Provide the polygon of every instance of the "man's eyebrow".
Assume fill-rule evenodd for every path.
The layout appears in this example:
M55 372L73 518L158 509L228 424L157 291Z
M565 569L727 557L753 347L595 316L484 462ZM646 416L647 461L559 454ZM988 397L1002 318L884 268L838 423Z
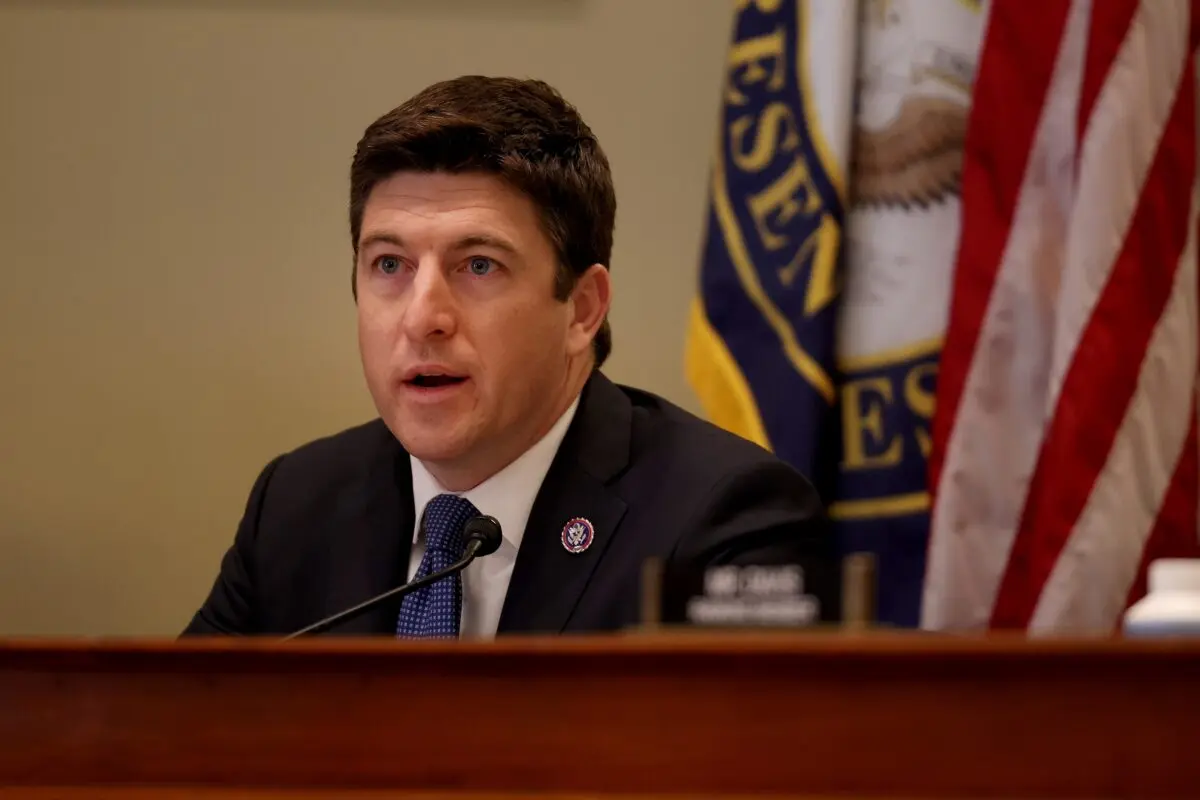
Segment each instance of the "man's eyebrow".
M364 234L361 238L359 245L359 249L365 249L376 244L390 244L397 247L404 247L404 242L400 237L390 232L371 232Z
M485 247L495 249L515 256L519 255L516 247L507 240L496 236L482 234L465 236L457 242L454 249L463 250L478 247Z
M465 250L477 247L485 247L495 249L515 256L519 254L515 246L506 239L496 236L485 234L476 234L466 236L458 240L453 246L453 250ZM404 247L405 243L401 237L393 233L383 231L366 233L361 238L359 249L363 250L377 244L387 244L397 247Z

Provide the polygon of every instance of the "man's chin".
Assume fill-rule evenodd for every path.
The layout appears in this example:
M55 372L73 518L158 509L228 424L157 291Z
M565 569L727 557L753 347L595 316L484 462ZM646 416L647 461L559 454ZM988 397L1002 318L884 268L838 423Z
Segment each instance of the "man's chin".
M467 444L461 436L445 431L414 430L408 425L391 425L391 430L405 450L414 457L426 463L441 463L452 462L462 458L468 450Z

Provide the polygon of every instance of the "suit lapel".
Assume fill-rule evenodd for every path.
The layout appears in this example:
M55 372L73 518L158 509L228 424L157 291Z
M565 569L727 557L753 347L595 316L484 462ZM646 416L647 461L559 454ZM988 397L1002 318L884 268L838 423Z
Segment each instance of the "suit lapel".
M361 494L354 499L341 527L331 538L329 561L330 582L326 614L331 614L360 603L401 583L406 579L414 518L410 464L407 454L381 422L382 440L376 456L369 463L361 487ZM331 630L330 634L359 635L394 632L399 609L399 599L384 604Z
M522 541L499 622L498 632L535 631L562 632L595 570L611 542L626 511L626 504L607 485L628 463L633 408L625 394L597 371L585 386L577 413L536 497ZM575 517L589 521L594 532L591 544L581 553L570 553L561 540L565 525Z

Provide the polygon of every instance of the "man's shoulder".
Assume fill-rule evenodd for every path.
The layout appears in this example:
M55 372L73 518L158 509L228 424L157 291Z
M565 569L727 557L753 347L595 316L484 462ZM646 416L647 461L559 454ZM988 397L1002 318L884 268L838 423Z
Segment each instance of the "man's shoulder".
M671 463L672 470L695 477L728 475L744 470L767 468L799 473L763 446L724 429L650 391L626 385L618 385L633 407L633 459L644 458Z
M663 398L644 390L623 386L621 390L632 405L630 455L627 471L619 478L616 490L636 516L642 535L684 560L706 561L735 557L793 560L801 558L803 552L823 552L827 546L825 509L811 478L759 444L724 429Z
M368 471L381 463L381 459L395 458L401 447L382 420L378 418L304 443L276 457L270 466L272 482L325 487L359 479Z

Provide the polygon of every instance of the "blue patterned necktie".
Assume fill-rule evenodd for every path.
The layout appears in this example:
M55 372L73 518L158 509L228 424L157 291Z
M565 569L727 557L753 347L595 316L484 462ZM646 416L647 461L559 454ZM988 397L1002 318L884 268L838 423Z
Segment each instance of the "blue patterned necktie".
M397 626L397 638L457 638L459 633L462 599L461 571L408 594L402 599ZM463 558L465 549L463 529L467 521L479 513L472 503L464 498L449 494L442 494L433 498L425 508L423 526L425 537L425 553L413 580L418 579L447 568Z

